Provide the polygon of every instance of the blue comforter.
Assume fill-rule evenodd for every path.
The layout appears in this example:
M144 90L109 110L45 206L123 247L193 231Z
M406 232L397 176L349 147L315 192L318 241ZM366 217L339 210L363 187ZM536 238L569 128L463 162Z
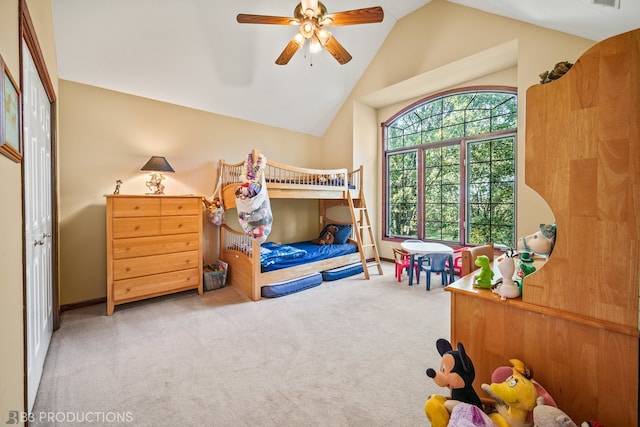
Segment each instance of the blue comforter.
M285 260L300 258L306 255L306 251L287 245L282 245L271 242L267 242L260 246L260 261L263 268Z
M314 244L308 241L280 245L270 242L265 243L261 245L261 260L262 272L266 272L322 260L353 253L357 253L357 245L349 243L342 244L322 245ZM263 262L263 248L270 251L266 257Z

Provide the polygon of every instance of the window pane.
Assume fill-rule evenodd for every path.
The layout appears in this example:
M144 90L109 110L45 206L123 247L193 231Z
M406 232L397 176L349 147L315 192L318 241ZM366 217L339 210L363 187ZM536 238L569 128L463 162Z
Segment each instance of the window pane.
M462 91L431 99L404 112L387 125L385 146L387 162L387 231L389 235L409 236L463 243L484 243L490 240L499 245L513 246L515 239L516 156L517 96L514 92L480 90L471 92ZM512 129L512 135L482 140L482 135ZM466 150L466 174L461 174L460 149ZM418 185L418 161L421 157L424 168L421 172L422 186ZM418 216L424 217L424 224L418 224ZM397 152L408 147L414 148L409 152ZM463 224L467 225L466 232L460 236ZM466 137L474 137L476 141L465 141ZM466 212L467 218L462 218L460 212ZM418 195L418 188L423 188L423 194ZM460 197L461 193L466 194L466 200Z
M469 181L471 183L484 182L488 182L490 178L489 173L490 175L490 163L483 162L481 163L471 163L469 166L469 174L470 172Z
M455 125L442 128L442 139L445 140L457 138L462 138L464 135L464 131L465 127L464 123Z
M388 150L389 149L395 149L402 148L403 146L403 141L402 137L396 137L392 138L388 138L387 143Z
M491 132L491 123L490 119L483 119L481 120L471 121L466 123L466 136L473 136Z
M442 140L442 133L441 129L436 129L431 131L423 132L422 136L423 140L423 143L436 142Z
M416 159L416 151L390 155L387 158L388 177L389 177L387 197L388 203L388 215L387 234L401 236L417 236L417 195L416 188L417 182Z
M482 244L487 241L491 241L498 245L514 246L515 242L514 234L515 222L515 137L510 137L470 143L468 149L470 161L468 171L469 184L468 189L469 194L468 198L469 222L467 237L470 243Z
M460 219L459 215L460 173L460 148L457 144L438 148L429 148L424 151L425 170L424 195L425 205L424 216L425 220L424 237L431 239L454 241L459 241L459 227Z
M409 147L419 145L421 144L420 133L413 133L405 135L404 141L404 145L405 147Z

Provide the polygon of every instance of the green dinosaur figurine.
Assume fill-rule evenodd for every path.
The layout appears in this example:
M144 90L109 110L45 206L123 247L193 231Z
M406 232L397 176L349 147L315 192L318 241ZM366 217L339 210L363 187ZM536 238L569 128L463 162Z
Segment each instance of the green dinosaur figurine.
M492 280L494 276L494 273L491 268L489 258L485 255L479 255L475 261L476 266L480 267L481 271L475 277L474 286L487 289L491 289L492 285Z

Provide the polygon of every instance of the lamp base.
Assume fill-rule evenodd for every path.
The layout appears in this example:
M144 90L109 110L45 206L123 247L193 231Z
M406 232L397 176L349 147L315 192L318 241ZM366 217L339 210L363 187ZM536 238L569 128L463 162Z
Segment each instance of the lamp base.
M151 174L151 180L145 183L149 190L154 192L150 194L164 195L164 190L165 186L161 183L164 178L161 174L157 173Z

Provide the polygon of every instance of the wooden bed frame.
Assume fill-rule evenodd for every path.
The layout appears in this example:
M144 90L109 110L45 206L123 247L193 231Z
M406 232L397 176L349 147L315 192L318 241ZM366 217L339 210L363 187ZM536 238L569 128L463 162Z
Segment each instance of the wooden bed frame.
M261 300L261 288L272 284L363 261L362 246L356 239L349 239L350 243L358 244L359 252L283 269L262 273L260 262L260 244L241 231L237 231L224 224L220 227L220 259L228 264L227 282L254 301ZM268 160L263 172L266 179L270 198L332 200L342 204L348 199L349 203L362 197L362 167L350 172L346 169L313 169L296 167ZM220 159L219 166L219 179L221 183L221 197L225 210L236 207L235 190L241 182L240 177L245 167L245 161L231 164ZM345 224L321 216L322 225L330 223Z

